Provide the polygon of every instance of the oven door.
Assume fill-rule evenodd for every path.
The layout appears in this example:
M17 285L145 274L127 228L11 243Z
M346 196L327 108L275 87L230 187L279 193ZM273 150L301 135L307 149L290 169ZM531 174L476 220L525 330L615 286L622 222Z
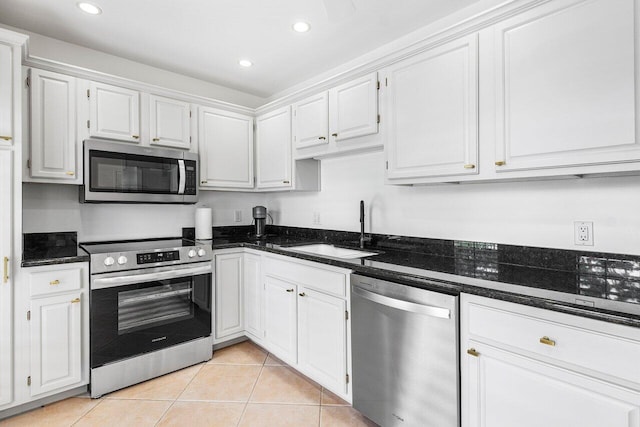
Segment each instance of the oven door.
M154 351L198 338L211 335L211 306L212 276L210 263L190 264L187 268L168 267L140 270L123 274L112 273L91 278L90 314L91 340L91 367L95 368L111 362Z

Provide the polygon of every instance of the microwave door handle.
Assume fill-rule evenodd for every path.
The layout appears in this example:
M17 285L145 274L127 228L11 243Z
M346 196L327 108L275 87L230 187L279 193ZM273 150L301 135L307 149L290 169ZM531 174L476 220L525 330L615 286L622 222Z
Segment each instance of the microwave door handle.
M178 194L184 194L185 190L186 176L185 162L181 159L178 160L179 174L179 181Z

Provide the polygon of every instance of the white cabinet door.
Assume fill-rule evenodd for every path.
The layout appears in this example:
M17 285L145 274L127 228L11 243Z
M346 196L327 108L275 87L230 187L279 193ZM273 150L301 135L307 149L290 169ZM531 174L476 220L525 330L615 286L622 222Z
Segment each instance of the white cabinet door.
M0 43L0 146L11 146L14 133L14 70L13 51L13 47L5 44Z
M290 107L288 106L260 116L256 120L257 127L256 138L257 168L257 188L292 188L292 158L291 135L291 116Z
M478 102L477 35L470 35L438 47L390 66L381 72L381 81L385 82L382 88L383 116L386 123L383 136L387 158L387 177L391 182L395 179L476 174L478 170L478 129L477 106Z
M31 395L34 396L80 382L82 378L82 338L81 317L82 294L78 292L55 296L35 299L31 301L30 335L31 339Z
M330 296L305 287L298 287L298 302L299 306L298 323L299 366L301 370L324 386L336 393L347 394L346 317L346 301L342 298Z
M242 261L243 257L242 253L215 255L215 342L230 335L242 333L244 329L243 324L243 289L242 285L243 281L243 266Z
M190 105L189 103L155 95L149 95L150 111L149 121L151 145L166 146L175 148L190 149Z
M253 149L253 117L208 107L199 107L199 136L198 140L201 165L201 187L236 188L253 188L254 184Z
M13 334L12 320L13 310L13 272L10 268L14 263L12 247L13 243L12 233L13 229L13 176L12 151L0 149L0 257L2 272L2 278L0 282L0 406L12 401L13 367L12 360L13 342L12 338Z
M319 145L328 144L328 92L323 92L319 94L312 96L293 104L293 122L294 144L297 149Z
M329 125L331 137L336 141L340 141L356 137L378 133L378 82L377 73L371 74L354 80L329 90Z
M267 348L277 356L287 363L295 365L297 362L297 316L296 285L267 275L264 280L265 310L265 339Z
M263 315L263 286L261 264L261 256L248 253L244 253L244 280L243 284L244 288L245 328L247 332L260 340L264 338Z
M640 417L640 392L590 378L566 369L559 368L483 344L471 341L467 344L477 352L477 357L462 352L463 375L462 382L462 427L540 427L565 427L569 426L592 427L627 427L638 424Z
M559 0L537 7L494 26L494 59L496 90L496 171L548 168L640 160L640 142L637 134L640 122L637 61L639 45L638 37L637 0Z
M30 69L30 112L31 116L30 169L30 177L35 178L42 178L56 180L76 181L78 172L76 157L77 150L76 135L76 78L37 69Z
M140 95L138 91L95 82L90 82L90 136L116 139L125 141L138 142L140 138Z

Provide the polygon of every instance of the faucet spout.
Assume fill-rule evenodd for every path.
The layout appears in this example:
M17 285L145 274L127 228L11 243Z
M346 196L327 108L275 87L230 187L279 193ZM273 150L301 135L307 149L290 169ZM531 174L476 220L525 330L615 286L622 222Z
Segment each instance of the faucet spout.
M364 244L366 241L370 241L372 239L369 237L365 237L365 220L364 205L364 201L360 200L360 227L361 229L359 242L360 246L360 248L364 248Z

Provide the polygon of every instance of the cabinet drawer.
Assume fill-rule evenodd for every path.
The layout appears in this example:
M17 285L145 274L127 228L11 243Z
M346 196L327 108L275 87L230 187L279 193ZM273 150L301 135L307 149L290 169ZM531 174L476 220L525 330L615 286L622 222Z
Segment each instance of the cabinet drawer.
M640 384L640 367L637 362L640 358L640 342L603 332L608 329L612 330L620 325L610 325L604 322L600 331L583 328L577 325L589 319L534 308L526 307L527 315L471 303L469 307L468 325L471 339L498 343L521 352L530 357L540 356L580 367ZM567 324L546 320L550 318L565 320Z
M82 268L78 267L50 270L33 272L28 272L29 281L31 296L35 296L77 290L82 287Z
M346 296L347 280L346 274L328 270L324 268L301 264L293 262L272 258L266 258L265 273L292 282L296 284L314 288L321 291L344 297Z

